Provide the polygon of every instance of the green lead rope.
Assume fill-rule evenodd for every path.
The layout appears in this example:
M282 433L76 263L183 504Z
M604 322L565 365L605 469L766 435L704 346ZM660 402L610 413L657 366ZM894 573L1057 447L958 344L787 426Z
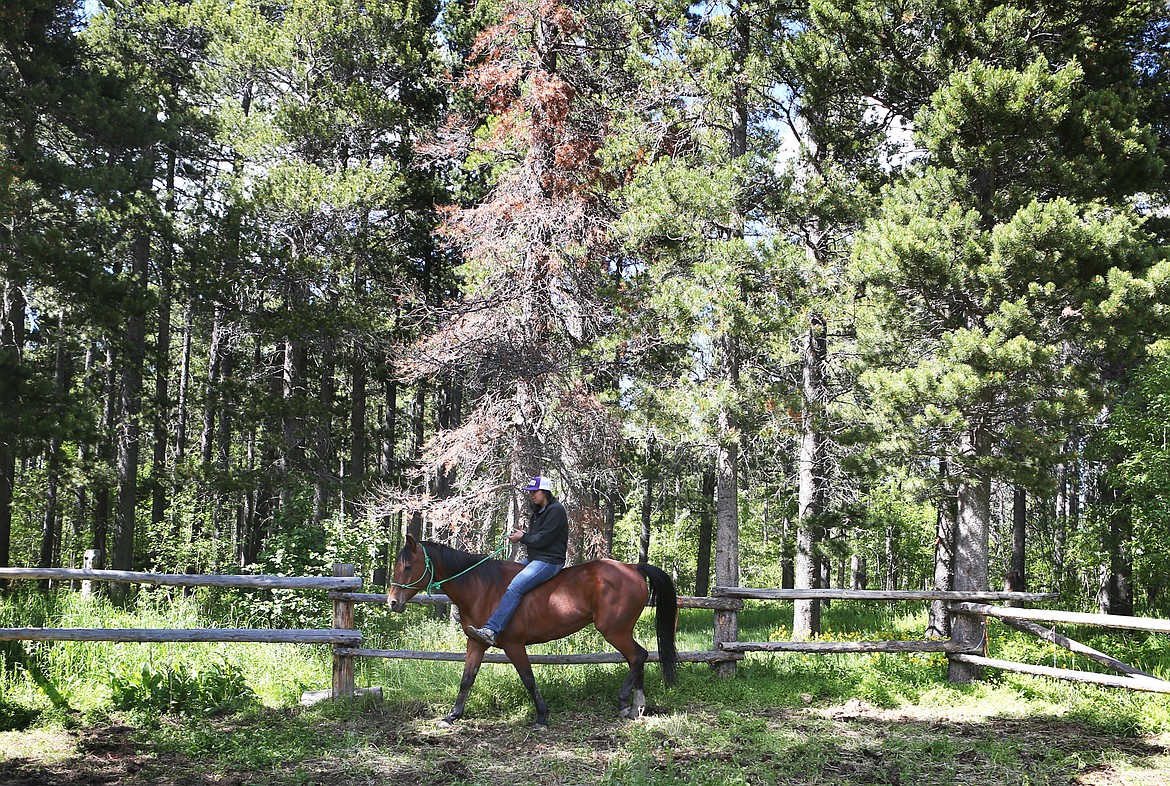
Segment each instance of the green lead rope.
M505 551L508 547L508 541L505 536L496 550L482 559L461 572L440 581L433 581L435 573L433 563L429 555L424 548L425 570L423 575L417 580L409 584L401 584L394 582L390 582L391 586L413 589L418 589L421 582L429 577L425 591L428 595L433 595L442 585L459 577L471 571Z

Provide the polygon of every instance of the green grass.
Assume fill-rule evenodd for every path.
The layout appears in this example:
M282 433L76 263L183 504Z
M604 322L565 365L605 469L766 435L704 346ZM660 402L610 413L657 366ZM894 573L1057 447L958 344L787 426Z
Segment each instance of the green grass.
M462 663L359 659L357 684L383 687L385 700L297 706L302 691L328 687L331 657L327 647L258 644L156 645L75 642L24 645L67 700L71 710L57 709L19 667L0 676L0 723L10 728L0 747L24 751L39 777L52 775L56 764L36 759L36 735L64 733L67 765L100 769L125 782L166 783L191 770L248 783L515 783L527 772L542 772L544 783L699 784L1002 784L1075 782L1080 773L1108 772L1114 783L1170 784L1158 774L1170 771L1170 698L988 671L981 682L961 686L946 682L946 659L940 655L749 655L731 679L719 679L706 665L682 664L676 687L664 687L656 664L647 668L647 693L653 712L639 724L617 720L614 706L625 666L537 666L537 679L552 712L553 730L533 736L531 702L510 665L484 665L461 723L451 732L433 725L455 701ZM13 594L0 599L0 624L75 627L220 627L259 624L257 615L236 617L207 597L146 593L127 609L72 594ZM399 616L368 606L358 613L369 647L461 651L465 641L457 628L421 606ZM869 605L836 602L823 615L826 639L919 638L927 620L921 604ZM1158 675L1170 673L1166 641L1151 635L1060 631ZM143 672L149 675L180 673L189 689L174 703L114 708L116 676ZM992 623L991 655L1042 664L1072 665L1066 652ZM741 617L740 640L788 638L792 619L789 605L750 602ZM191 674L216 675L225 682L242 679L252 697L221 709L190 690ZM679 650L711 650L711 612L686 609L679 620ZM131 728L130 757L110 759L91 755L85 739ZM598 651L608 647L593 630L535 649L542 652ZM653 614L646 614L637 636L654 650ZM108 770L130 760L134 771Z

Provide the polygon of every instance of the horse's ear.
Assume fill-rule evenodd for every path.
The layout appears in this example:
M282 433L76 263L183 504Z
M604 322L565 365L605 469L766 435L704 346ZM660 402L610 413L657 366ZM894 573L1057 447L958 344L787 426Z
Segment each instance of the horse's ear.
M413 551L417 547L417 543L414 538L411 534L406 534L406 546Z

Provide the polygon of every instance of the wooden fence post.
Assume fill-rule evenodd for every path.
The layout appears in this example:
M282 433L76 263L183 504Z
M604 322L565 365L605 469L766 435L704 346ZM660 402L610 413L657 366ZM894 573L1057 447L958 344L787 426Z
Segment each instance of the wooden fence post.
M338 654L342 646L334 644L332 667L332 699L354 697L354 656L350 654ZM354 601L334 598L333 607L333 629L355 629ZM333 577L354 577L354 564L334 564L333 569Z
M725 642L735 642L738 638L738 612L733 610L715 610L714 618L713 650L717 652L723 651L721 645ZM725 660L713 664L716 673L721 677L727 678L735 675L737 666L737 660Z

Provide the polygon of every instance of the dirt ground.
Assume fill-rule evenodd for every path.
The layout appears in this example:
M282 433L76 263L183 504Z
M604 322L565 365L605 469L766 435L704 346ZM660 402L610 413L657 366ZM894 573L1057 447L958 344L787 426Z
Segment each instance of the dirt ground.
M1170 786L1170 737L1128 739L1103 736L1055 719L996 719L977 723L877 709L853 700L845 705L825 708L787 708L759 713L744 720L759 738L777 742L753 752L730 740L704 739L680 728L718 727L722 716L704 717L702 708L651 716L637 723L600 719L595 712L561 713L550 730L539 731L514 718L469 719L450 730L438 726L425 708L386 708L336 720L322 720L320 755L304 755L257 770L244 771L215 755L182 755L157 744L156 737L119 722L72 731L0 732L0 785L5 786L73 786L111 784L134 786L244 786L248 784L393 784L399 786L532 783L532 772L545 774L537 782L554 784L619 783L636 780L645 783L716 783L702 775L705 767L736 773L736 783L930 786L935 783L965 786L1054 783L1088 786ZM909 779L903 774L937 756L926 769L939 777ZM280 741L279 726L294 716L275 711L267 721ZM245 731L227 721L207 721L220 724L216 733L228 736ZM1031 765L1055 758L1062 764L1048 769ZM623 764L636 760L641 768L621 769Z

